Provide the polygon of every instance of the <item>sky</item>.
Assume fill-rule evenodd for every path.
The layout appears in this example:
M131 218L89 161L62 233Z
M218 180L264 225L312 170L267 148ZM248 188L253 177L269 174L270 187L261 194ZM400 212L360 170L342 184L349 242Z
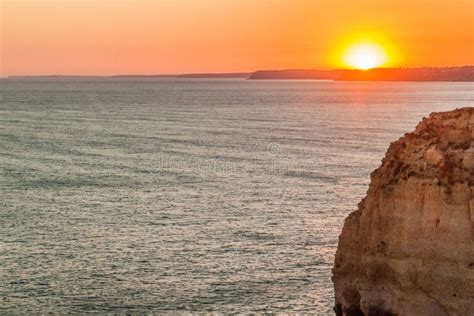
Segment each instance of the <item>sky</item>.
M348 47L359 42L375 43L383 49L387 57L384 67L453 66L474 64L474 0L199 0L0 0L0 76L17 75L93 75L222 72L244 72L262 69L283 69L298 68L321 69L345 68L343 53Z

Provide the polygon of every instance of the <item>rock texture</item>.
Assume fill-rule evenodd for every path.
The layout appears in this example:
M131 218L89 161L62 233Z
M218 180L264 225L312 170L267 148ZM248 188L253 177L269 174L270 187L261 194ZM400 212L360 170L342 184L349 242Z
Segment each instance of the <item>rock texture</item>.
M473 195L474 171L474 108L465 108L443 113L434 113L420 123L414 132L408 134L391 144L381 166L371 174L371 182L367 195L359 205L358 210L350 214L346 220L339 241L333 273L336 300L335 313L339 315L474 315L474 199Z

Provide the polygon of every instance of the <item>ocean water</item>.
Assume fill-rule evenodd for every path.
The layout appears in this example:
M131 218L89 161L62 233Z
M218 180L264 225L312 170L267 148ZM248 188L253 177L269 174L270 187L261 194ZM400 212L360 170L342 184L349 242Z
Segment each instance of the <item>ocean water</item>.
M338 236L345 218L357 205L367 190L370 172L379 164L389 144L414 128L420 119L432 112L474 105L473 83L366 83L348 82L215 80L41 79L41 80L0 80L0 313L161 312L171 311L268 312L312 312L323 315L332 313L333 291L330 277Z

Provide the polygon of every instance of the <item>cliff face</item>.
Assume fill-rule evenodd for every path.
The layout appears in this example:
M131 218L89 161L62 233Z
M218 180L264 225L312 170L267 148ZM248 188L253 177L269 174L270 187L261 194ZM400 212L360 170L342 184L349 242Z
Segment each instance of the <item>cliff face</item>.
M336 301L335 312L339 315L474 315L474 143L474 108L466 108L443 113L435 113L421 122L413 132L391 144L380 167L371 174L371 183L366 197L346 220L339 241L333 273Z

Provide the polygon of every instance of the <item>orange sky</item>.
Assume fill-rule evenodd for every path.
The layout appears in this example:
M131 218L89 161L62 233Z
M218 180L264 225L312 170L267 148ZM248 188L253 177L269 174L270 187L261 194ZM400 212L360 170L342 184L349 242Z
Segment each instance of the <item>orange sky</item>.
M1 19L0 40L0 76L16 75L67 74L86 75L135 74L250 71L258 69L303 68L331 68L342 67L340 54L345 45L355 39L374 38L386 47L390 58L387 66L448 66L474 64L474 0L237 0L0 0Z

